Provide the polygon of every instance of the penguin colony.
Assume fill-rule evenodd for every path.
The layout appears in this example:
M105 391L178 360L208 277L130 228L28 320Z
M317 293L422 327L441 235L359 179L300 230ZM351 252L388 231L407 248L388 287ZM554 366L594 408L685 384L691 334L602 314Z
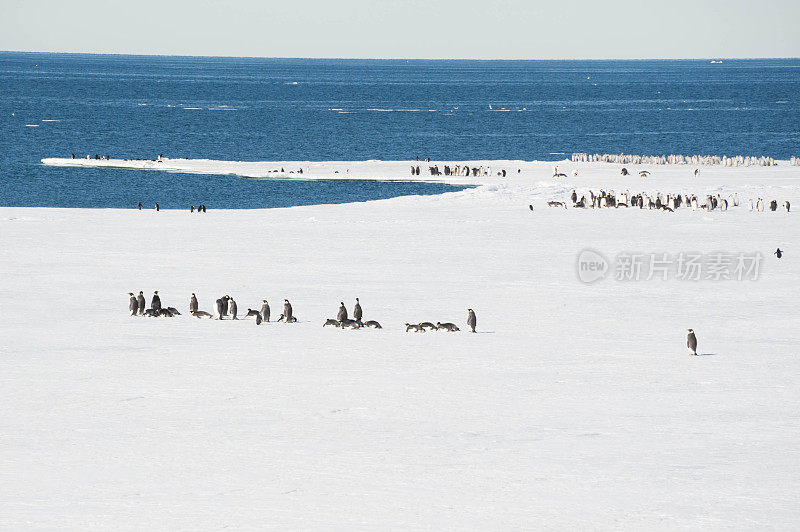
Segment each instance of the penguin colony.
M613 191L588 191L589 197L582 193L579 200L577 191L573 190L570 197L573 208L585 209L618 208L635 208L673 212L681 207L690 208L694 211L698 210L715 211L727 211L729 207L739 207L738 193L723 197L719 194L699 197L695 194L663 194L659 192L654 195L650 195L646 193L631 194L628 190L618 194ZM750 211L764 212L765 208L765 202L762 198L748 199L748 207ZM567 202L548 201L547 206L567 209ZM778 200L771 200L768 205L769 210L774 212L779 209ZM791 205L788 200L780 203L781 210L790 211Z
M763 157L737 155L733 157L713 155L696 155L688 156L675 154L655 156L624 154L598 154L574 153L571 157L572 162L601 162L622 164L687 165L712 165L729 167L776 166L777 162L773 157ZM800 159L793 157L789 160L789 165L800 165Z
M238 320L238 306L234 299L229 295L222 296L215 301L215 313L200 310L196 294L192 292L189 302L189 311L190 315L199 319L205 318L221 320L225 319ZM154 292L150 308L146 308L146 302L142 291L137 295L130 293L129 310L131 316L166 317L173 317L182 314L174 307L162 307L158 291ZM340 303L336 319L327 319L322 327L332 326L340 329L383 328L379 322L374 320L362 321L363 310L357 297L351 320L344 302ZM413 324L406 323L406 332L425 332L426 329L456 332L460 330L455 324L448 322L439 322L435 325L430 322L423 322L419 324ZM257 326L265 322L270 322L271 312L268 300L264 299L259 310L248 308L244 318L254 317ZM276 322L296 323L298 320L288 299L284 299L283 310ZM467 324L472 333L476 332L476 317L473 309L468 309Z
M508 172L504 169L498 169L494 175L490 166L485 166L471 167L467 164L443 165L443 169L440 170L438 164L432 166L428 166L429 175L434 176L462 176L466 177L471 176L475 177L480 176L489 176L496 175L500 177L506 177ZM420 175L421 170L419 165L411 165L411 176Z

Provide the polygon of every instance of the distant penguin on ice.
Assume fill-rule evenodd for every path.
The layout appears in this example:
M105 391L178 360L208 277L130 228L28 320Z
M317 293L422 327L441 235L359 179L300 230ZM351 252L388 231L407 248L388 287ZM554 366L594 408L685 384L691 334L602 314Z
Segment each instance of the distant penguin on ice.
M468 309L468 318L467 323L470 328L472 333L476 333L476 316L473 310L474 309Z
M697 339L693 329L688 329L687 342L687 347L693 352L690 354L697 356Z
M161 301L159 296L158 295L158 291L154 291L154 295L153 295L151 303L151 307L153 310L160 311L161 307Z
M233 320L238 320L237 313L237 304L233 298L229 296L227 296L228 302L228 312L232 317Z
M138 306L138 310L137 314L140 315L144 315L145 311L146 303L145 299L143 295L143 291L140 291L137 297Z

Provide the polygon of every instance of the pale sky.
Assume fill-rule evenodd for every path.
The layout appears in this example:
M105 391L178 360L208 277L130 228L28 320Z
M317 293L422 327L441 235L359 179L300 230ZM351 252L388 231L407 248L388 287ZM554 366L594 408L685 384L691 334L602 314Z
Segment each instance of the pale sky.
M185 55L279 57L526 59L800 57L800 0L555 0L546 2L519 0L458 1L454 0L241 0L228 2L217 0L0 0L0 50Z

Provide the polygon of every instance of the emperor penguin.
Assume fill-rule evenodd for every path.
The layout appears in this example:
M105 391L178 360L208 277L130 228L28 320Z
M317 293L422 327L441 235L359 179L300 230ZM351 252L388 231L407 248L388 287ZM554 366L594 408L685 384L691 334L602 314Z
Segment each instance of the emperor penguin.
M138 307L138 315L144 315L146 304L144 296L142 291L140 291L137 297Z
M339 324L342 329L347 328L358 329L361 327L361 323L355 320L345 318L344 320L339 320Z
M470 328L472 333L476 333L476 316L473 310L474 309L468 309L468 318L467 323Z
M232 317L233 320L238 320L237 313L237 305L235 301L231 296L227 296L228 304L228 312Z
M284 299L283 315L286 322L291 322L291 320L293 316L293 311L292 306L288 299Z
M782 250L779 249L781 248L777 248L776 252L774 252L774 253L779 260L781 258L783 254Z
M221 298L222 304L222 311L221 315L226 316L228 315L228 301L230 296L226 295Z
M270 308L267 300L265 299L264 298L263 303L261 309L261 316L263 320L263 321L268 322L270 321Z
M161 307L161 301L159 296L158 295L158 291L154 291L154 294L151 303L151 307L153 310L160 311Z
M137 314L138 310L138 301L134 293L129 293L130 298L129 305L129 311L131 312L131 316L135 316Z
M697 356L697 339L693 330L694 329L688 329L687 342L687 347L693 352L690 354Z
M190 313L194 313L198 311L198 302L195 293L192 293L191 295L189 307L190 309Z
M356 298L356 302L353 313L353 316L356 321L360 322L363 316L363 313L362 308L360 304L359 298Z
M224 315L223 298L220 298L216 300L216 306L218 318L220 320L222 320Z
M337 315L337 321L342 322L343 322L348 319L348 315L347 310L343 302L341 302L340 305Z

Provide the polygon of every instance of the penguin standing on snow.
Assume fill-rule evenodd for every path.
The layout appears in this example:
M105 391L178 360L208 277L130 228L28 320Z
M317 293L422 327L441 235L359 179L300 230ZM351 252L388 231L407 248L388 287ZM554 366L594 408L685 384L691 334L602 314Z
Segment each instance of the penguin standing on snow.
M129 305L129 311L131 312L131 316L135 316L137 314L138 310L138 301L134 293L129 293L130 298Z
M137 297L138 306L138 310L137 314L139 315L143 315L145 310L146 304L144 296L142 291L140 291Z
M356 302L353 313L353 317L355 321L360 322L363 316L363 313L362 308L359 301L359 298L356 298Z
M151 303L151 308L156 311L160 311L161 307L161 301L159 296L158 295L158 291L154 291L154 294Z
M288 299L284 299L283 315L286 322L291 322L291 320L293 316L293 311L292 306Z
M467 323L470 328L472 333L476 333L476 316L473 310L472 309L468 309L468 318Z
M690 354L697 356L697 339L693 330L694 329L688 329L687 342L687 347L693 352Z
M221 298L222 302L222 311L221 315L226 316L228 315L228 305L229 297L231 296L226 295Z
M781 249L780 251L780 248L777 248L776 252L773 253L777 256L778 260L779 259L781 258L783 253Z
M346 321L348 319L348 315L347 310L343 302L340 302L340 307L337 314L337 321L342 322Z
M194 313L198 311L198 302L195 293L192 293L191 295L189 307L190 309L190 313Z
M267 300L265 299L264 298L263 303L261 309L261 316L263 320L263 321L268 322L270 321L270 308Z
M216 300L216 306L218 317L218 319L222 320L224 315L223 298L220 298Z
M228 305L228 312L232 317L233 320L238 320L237 313L237 305L235 301L232 297L228 296L227 295Z

